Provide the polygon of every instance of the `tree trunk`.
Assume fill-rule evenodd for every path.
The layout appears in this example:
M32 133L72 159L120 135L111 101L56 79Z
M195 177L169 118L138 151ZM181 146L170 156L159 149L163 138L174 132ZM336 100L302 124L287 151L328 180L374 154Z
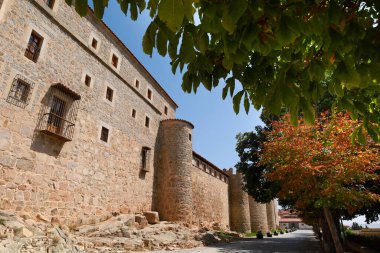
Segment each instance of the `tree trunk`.
M331 212L327 207L323 207L324 215L328 225L332 239L334 244L335 250L336 253L344 253L343 248L340 240L339 237L336 226L335 225L334 220L332 216Z
M328 227L327 222L325 218L323 218L322 221L322 229L323 233L322 235L323 239L322 240L323 248L325 253L334 253L334 248L330 231Z

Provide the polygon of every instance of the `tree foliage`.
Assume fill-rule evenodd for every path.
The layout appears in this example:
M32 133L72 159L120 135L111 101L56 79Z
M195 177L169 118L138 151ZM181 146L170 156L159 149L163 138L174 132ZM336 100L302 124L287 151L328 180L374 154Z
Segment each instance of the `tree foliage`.
M148 27L142 41L143 49L148 55L152 55L154 47L161 56L170 55L173 74L179 69L183 74L182 89L187 92L196 92L201 83L208 90L224 82L223 99L229 94L233 97L234 111L239 112L241 101L247 113L251 104L257 109L263 108L274 114L280 113L282 107L287 107L292 116L292 120L295 124L300 110L304 113L305 120L312 123L315 117L314 102L328 93L334 96L335 102L340 108L350 112L350 116L354 119L362 117L364 126L375 141L380 139L379 125L380 121L380 54L380 28L378 24L380 6L380 2L375 0L227 0L220 1L210 0L118 0L122 11L135 20L144 9L149 11L152 22ZM101 18L109 0L94 0L94 10L96 15ZM75 8L79 14L85 15L87 10L87 0L75 0ZM236 87L238 82L242 85L242 89ZM73 0L65 0L69 4L73 4Z
M312 207L319 209L327 207L332 210L343 210L352 215L372 206L378 206L380 202L380 192L375 190L369 185L378 185L380 181L380 173L378 148L370 141L366 142L361 139L368 139L368 135L362 127L358 127L358 123L350 119L348 115L340 113L329 117L324 113L316 121L314 125L307 125L301 119L298 127L293 126L287 119L272 123L273 130L267 133L267 140L264 145L264 151L261 157L260 165L268 165L274 168L265 175L269 181L279 182L282 188L278 193L279 198L292 199L297 210L306 210ZM352 143L349 138L353 131L360 131L358 135L361 143L357 142Z

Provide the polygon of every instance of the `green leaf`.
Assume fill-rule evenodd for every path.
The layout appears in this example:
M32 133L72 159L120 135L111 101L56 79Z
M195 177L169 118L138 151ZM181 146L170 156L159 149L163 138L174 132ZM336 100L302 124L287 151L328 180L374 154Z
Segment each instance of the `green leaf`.
M222 91L222 98L224 101L228 93L229 86L230 85L226 84Z
M304 117L307 123L314 124L315 120L315 111L312 105L309 100L307 100L303 97L300 98L300 104L302 112L303 110L304 116Z
M223 59L222 63L223 67L227 70L231 70L232 69L234 65L234 61L230 58L226 56Z
M234 32L236 28L236 25L239 20L246 10L249 3L245 0L229 0L229 4L225 4L224 7L222 19L222 25L230 34Z
M132 2L130 8L131 19L135 21L136 20L137 20L138 15L137 4L134 2Z
M171 63L172 67L172 73L175 74L178 66L179 64L179 59L176 60Z
M152 22L148 27L143 37L143 43L142 41L143 49L144 53L149 54L147 55L152 56L154 45L155 47L155 37L158 27L156 23L154 22Z
M196 56L195 54L193 37L189 32L185 32L183 35L181 49L180 47L180 52L179 56L182 62L184 63L188 63L192 61L195 57Z
M195 8L193 6L193 0L183 0L184 9L185 13L185 17L190 21L193 21L193 17L195 12Z
M152 17L152 18L156 15L158 7L159 0L149 0L147 8L148 9L150 10L150 17Z
M248 94L249 93L245 93L244 102L244 106L246 114L247 114L249 113L250 105Z
M82 0L78 1L75 1L75 9L77 13L81 16L85 16L87 14L88 8L88 4L87 0Z
M363 132L363 127L361 126L359 127L358 136L357 134L359 144L364 145L366 144L366 140L365 136Z
M183 2L183 0L161 0L158 6L158 15L161 20L174 32L178 31L182 24L184 18L185 12Z
M138 0L138 3L137 3L139 10L140 13L142 13L142 10L143 12L146 6L146 4L145 0Z
M103 18L105 8L108 6L108 1L100 0L93 0L94 6L94 12L97 17L101 19ZM72 0L68 0L71 2L72 2ZM68 2L67 0L65 1Z
M241 100L244 93L243 89L242 91L239 91L233 98L233 108L235 113L237 114L239 113Z
M156 41L156 45L158 53L162 56L165 56L167 52L167 37L164 30L162 28L160 29L159 29L157 34Z
M357 138L358 132L360 127L357 127L353 132L350 137L351 137L351 142L354 146L355 142L356 138Z
M125 0L118 0L119 4L121 9L124 14L127 14L129 5L129 2ZM104 1L100 0L100 2L102 2Z
M380 133L379 129L380 131L379 127L377 127L372 124L368 124L367 126L366 124L366 128L368 132L368 133L375 142L379 142L380 138L380 134L378 133Z

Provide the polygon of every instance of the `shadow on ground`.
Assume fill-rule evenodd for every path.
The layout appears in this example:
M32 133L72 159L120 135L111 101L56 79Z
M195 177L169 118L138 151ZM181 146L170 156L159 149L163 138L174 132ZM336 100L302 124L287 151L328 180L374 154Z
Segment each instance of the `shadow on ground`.
M264 238L263 240L259 240L255 238L247 238L239 239L233 242L226 244L215 245L211 247L217 250L209 252L228 253L238 252L245 253L274 253L279 252L288 253L292 252L296 253L300 252L305 253L322 253L320 242L316 240L313 234L307 231L307 232L298 231L291 234L286 234L280 237Z

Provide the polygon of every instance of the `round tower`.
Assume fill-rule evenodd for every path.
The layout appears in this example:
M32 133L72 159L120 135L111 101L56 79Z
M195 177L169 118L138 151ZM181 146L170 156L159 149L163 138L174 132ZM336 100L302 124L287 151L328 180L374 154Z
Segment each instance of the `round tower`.
M230 174L229 187L230 213L230 224L231 230L243 233L247 233L251 232L251 230L249 204L248 194L242 189L243 177L241 173L233 174L232 170L231 168L228 172L229 176Z
M276 229L276 225L275 208L274 202L273 200L266 204L267 215L268 225L269 230Z
M158 153L157 169L155 173L156 182L155 183L155 194L154 207L159 213L161 219L169 221L180 221L192 224L192 183L191 179L192 159L192 129L195 127L189 122L177 119L168 119L161 122L159 133L158 147L157 151Z
M266 204L263 204L255 201L254 197L249 196L250 219L252 232L257 232L260 230L264 233L268 232L267 212L266 208Z

